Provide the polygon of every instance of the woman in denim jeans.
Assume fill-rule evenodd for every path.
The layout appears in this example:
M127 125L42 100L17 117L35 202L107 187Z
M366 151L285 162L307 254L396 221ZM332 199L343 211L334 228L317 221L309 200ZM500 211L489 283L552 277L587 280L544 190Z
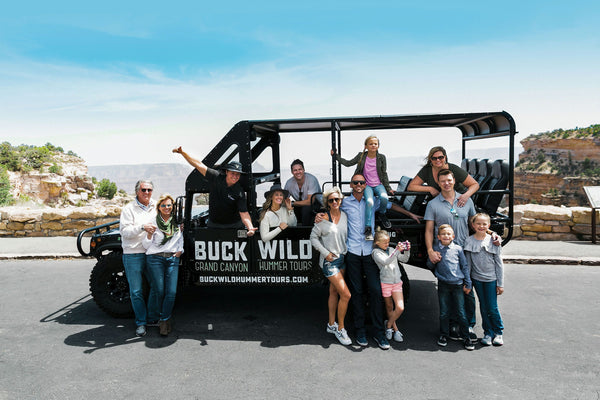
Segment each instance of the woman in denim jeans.
M149 299L149 308L160 314L159 329L161 336L167 336L171 331L171 316L175 300L177 288L179 260L183 250L183 236L180 228L172 216L174 204L173 196L164 193L157 202L156 230L152 234L148 233L143 240L143 245L146 249L146 262L151 286L154 290L155 295Z
M347 216L340 208L343 196L338 186L323 192L323 202L327 210L327 217L314 225L310 236L311 244L320 254L320 265L325 276L330 282L328 303L329 319L326 332L335 334L336 338L344 345L350 345L351 341L344 326L345 317L351 295L344 279L345 266L344 257L347 251ZM336 310L337 312L338 322L336 322Z

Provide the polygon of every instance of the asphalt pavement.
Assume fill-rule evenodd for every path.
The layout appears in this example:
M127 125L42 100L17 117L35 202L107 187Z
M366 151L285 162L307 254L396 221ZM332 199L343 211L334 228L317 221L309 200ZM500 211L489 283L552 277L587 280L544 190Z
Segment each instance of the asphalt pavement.
M574 265L600 265L600 244L582 241L545 241L511 240L503 249L502 253L505 263L522 264L551 264ZM0 259L28 259L51 258L81 258L76 246L76 237L24 237L22 238L0 238ZM83 242L84 250L88 251L89 245L89 240Z

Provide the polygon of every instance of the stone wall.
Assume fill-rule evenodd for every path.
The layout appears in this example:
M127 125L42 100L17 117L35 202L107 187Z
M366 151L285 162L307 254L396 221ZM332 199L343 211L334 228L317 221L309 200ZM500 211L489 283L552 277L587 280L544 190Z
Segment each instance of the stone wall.
M120 219L121 205L110 204L79 207L61 208L38 208L32 209L21 207L8 207L0 208L0 237L37 237L60 236L76 236L83 229Z
M32 209L20 207L8 207L0 208L0 237L35 237L58 236L75 236L84 229L119 219L122 206L108 201L104 201L93 206L62 208L50 208ZM560 241L591 240L591 209L587 207L563 207L529 204L515 206L514 214L515 222L513 232L513 238L523 240L555 240ZM596 210L597 222L600 223L600 210ZM506 208L499 211L506 214ZM600 225L597 232L600 233Z
M591 240L591 224L592 212L590 207L568 207L546 206L531 204L525 205L516 205L514 208L514 219L513 238L525 240L543 240L562 241ZM600 210L596 210L597 223L600 223ZM600 225L597 229L597 233L600 233ZM499 211L505 213L506 209Z

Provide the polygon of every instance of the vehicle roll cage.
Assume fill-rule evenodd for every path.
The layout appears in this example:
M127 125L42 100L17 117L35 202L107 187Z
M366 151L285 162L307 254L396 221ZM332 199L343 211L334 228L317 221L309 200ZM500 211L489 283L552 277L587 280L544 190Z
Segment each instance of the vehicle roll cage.
M495 190L479 191L480 194L508 194L508 215L497 214L498 220L509 222L513 220L514 188L514 138L517 133L515 123L511 115L504 111L494 112L377 116L322 118L271 120L250 120L238 122L204 158L203 163L210 167L217 168L235 159L241 163L245 173L239 181L248 194L249 210L254 211L257 199L255 187L258 184L270 181L280 183L280 153L279 146L281 133L331 132L331 145L340 155L342 132L346 131L439 128L458 128L462 135L462 160L466 154L466 143L470 141L508 136L509 142L508 175L508 188L504 190ZM195 169L186 179L186 196L185 219L190 221L193 193L208 193L208 185L206 179ZM269 147L272 152L272 170L264 172L252 172L252 163ZM341 165L335 157L331 157L332 185L339 185L346 182L341 181ZM399 195L410 195L423 194L417 192L400 192ZM508 240L512 235L512 224L509 223Z

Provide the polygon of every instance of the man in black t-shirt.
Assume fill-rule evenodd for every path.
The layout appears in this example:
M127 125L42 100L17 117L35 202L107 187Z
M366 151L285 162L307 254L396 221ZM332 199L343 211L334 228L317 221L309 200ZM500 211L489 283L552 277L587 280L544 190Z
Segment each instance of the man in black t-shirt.
M243 172L242 165L238 162L230 162L225 166L226 174L222 175L216 170L208 167L200 161L192 157L179 147L172 151L180 154L185 158L187 162L198 170L208 180L210 193L209 198L209 216L208 227L215 228L239 228L246 227L248 236L254 235L256 229L253 225L247 207L245 194L239 182L240 177Z

